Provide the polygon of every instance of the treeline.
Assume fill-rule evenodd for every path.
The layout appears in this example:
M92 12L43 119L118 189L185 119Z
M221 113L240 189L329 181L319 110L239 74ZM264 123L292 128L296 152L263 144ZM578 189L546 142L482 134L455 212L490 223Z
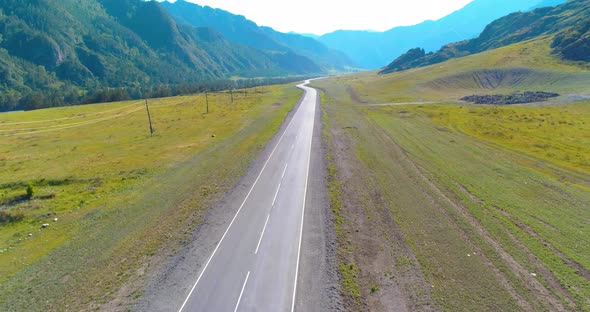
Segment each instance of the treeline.
M0 112L24 110L31 110L54 107L96 103L102 103L149 98L157 98L191 94L206 92L215 92L234 89L241 89L267 85L282 84L299 81L308 77L294 77L268 78L258 78L234 80L217 80L186 84L168 85L162 85L143 87L129 87L101 88L96 90L83 93L77 88L71 88L65 87L58 89L54 89L43 91L34 91L20 98L11 98L10 93L0 92Z
M115 101L148 97L184 94L210 89L215 90L229 88L231 84L242 84L247 82L233 82L215 81L229 77L276 77L306 75L319 72L319 68L308 65L311 61L284 53L271 53L233 43L214 30L179 24L155 1L132 0L44 0L40 1L0 0L0 111L27 110L77 104ZM269 83L269 81L255 80L251 83Z

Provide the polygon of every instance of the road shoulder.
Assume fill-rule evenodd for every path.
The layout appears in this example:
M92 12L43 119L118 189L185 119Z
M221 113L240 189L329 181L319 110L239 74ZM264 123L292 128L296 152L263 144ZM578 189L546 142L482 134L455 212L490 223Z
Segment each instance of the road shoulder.
M339 287L339 275L337 270L336 237L334 230L334 217L330 209L328 195L326 177L326 145L322 138L323 127L319 91L318 92L316 112L313 135L310 171L308 190L304 220L300 266L297 289L297 294L295 311L337 311L342 310L342 302Z

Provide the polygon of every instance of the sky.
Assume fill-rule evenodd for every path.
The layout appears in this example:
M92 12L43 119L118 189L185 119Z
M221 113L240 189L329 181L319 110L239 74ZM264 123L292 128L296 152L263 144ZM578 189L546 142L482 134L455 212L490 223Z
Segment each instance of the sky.
M232 13L242 15L262 26L269 26L281 32L294 32L320 35L340 29L349 30L365 30L384 31L397 26L415 25L426 20L437 20L463 7L473 0L365 0L357 1L335 0L298 0L294 1L276 0L185 0L204 6L223 9Z

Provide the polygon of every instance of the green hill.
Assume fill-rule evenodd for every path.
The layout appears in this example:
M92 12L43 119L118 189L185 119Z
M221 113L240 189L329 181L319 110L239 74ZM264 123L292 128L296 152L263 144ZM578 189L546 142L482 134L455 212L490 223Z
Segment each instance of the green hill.
M413 311L590 311L590 236L586 235L590 227L590 191L590 69L586 63L565 60L551 46L555 36L548 35L432 65L383 75L373 71L312 81L321 91L329 165L329 192L338 223L334 227L338 240L338 267L343 278L340 285L347 304L343 310L360 311L377 310L391 303L392 297L405 303ZM546 101L514 105L481 105L460 101L465 96L513 96L527 91L557 93L561 96ZM419 55L424 51L416 48L409 55ZM582 37L573 36L571 42L577 42Z
M572 0L564 4L554 7L546 7L523 13L514 13L499 19L487 26L480 36L476 38L447 45L436 52L427 54L422 50L413 49L404 54L384 68L380 73L388 73L439 63L451 59L502 47L541 36L554 35L555 37L552 44L553 52L566 60L577 61L590 61L590 2L583 0Z
M179 24L156 2L146 2L138 0L38 0L31 1L5 0L0 3L0 111L59 106L74 103L96 101L96 92L103 92L107 88L117 88L115 99L137 98L159 85L168 85L198 83L235 76L248 76L265 77L315 73L321 71L320 67L307 58L289 53L270 53L230 42L218 32L209 28L197 28Z

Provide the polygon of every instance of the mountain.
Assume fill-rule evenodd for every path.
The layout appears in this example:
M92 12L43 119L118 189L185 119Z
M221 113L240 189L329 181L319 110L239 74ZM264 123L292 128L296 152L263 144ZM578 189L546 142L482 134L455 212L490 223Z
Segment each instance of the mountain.
M358 66L368 69L376 69L387 65L390 61L411 48L421 47L427 51L435 51L445 44L462 40L473 38L480 34L487 24L498 18L517 11L525 11L548 0L475 0L463 8L451 14L436 21L428 21L412 26L397 27L384 32L354 31L341 30L321 36L319 40L331 48L342 51L351 57ZM566 0L551 0L550 3L562 3Z
M383 69L380 73L386 73L439 63L452 58L461 57L505 46L537 37L551 35L555 36L552 44L553 52L565 60L590 62L590 2L586 0L571 0L556 7L542 7L529 12L514 13L498 19L487 26L480 36L476 38L447 45L435 53L425 53L424 49L416 48L410 50L395 60Z
M177 23L159 3L153 1L129 0L1 0L0 8L0 111L55 106L80 102L100 90L111 88L125 88L122 97L141 97L141 92L162 85L189 84L236 76L272 76L317 73L322 69L309 59L289 51L271 53L232 42L216 30L209 28L199 28Z
M531 11L538 8L548 7L552 6L556 6L562 4L567 1L561 0L542 0L542 1L530 8L529 11Z
M240 15L236 15L220 9L216 9L206 6L202 6L182 0L172 3L163 1L162 5L179 23L186 24L196 27L210 27L219 31L230 40L251 47L271 52L292 53L309 58L326 70L345 70L353 65L351 61L344 53L329 48L314 38L293 33L281 33L269 27L262 27Z
M290 34L296 34L301 35L303 36L312 38L317 40L321 37L319 35L308 33L304 33L290 32Z

